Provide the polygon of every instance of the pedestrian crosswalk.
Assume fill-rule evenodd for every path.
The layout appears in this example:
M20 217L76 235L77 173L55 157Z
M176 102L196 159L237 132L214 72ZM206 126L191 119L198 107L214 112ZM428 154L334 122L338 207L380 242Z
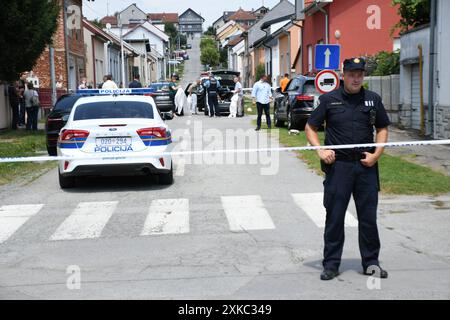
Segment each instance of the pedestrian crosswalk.
M104 230L108 223L115 214L120 213L120 201L100 201L96 202L79 202L70 213L55 229L50 231L48 241L79 240L96 239L101 237ZM268 206L260 195L241 195L237 196L221 196L216 205L220 206L223 217L227 220L229 232L238 232L254 230L272 230L277 228L277 216L279 209ZM148 208L142 207L143 213L143 225L139 235L143 237L147 236L177 234L187 234L191 232L190 219L190 200L185 198L175 198L171 199L154 199ZM26 204L22 205L8 205L0 206L0 244L6 242L25 225L34 216L33 222L38 221L40 213L45 210L45 204ZM325 210L322 205L323 193L291 193L292 203L285 202L285 207L294 206L289 209L296 214L307 216L307 223L312 223L322 229L325 225ZM358 222L352 213L347 212L345 222L346 227L357 227Z

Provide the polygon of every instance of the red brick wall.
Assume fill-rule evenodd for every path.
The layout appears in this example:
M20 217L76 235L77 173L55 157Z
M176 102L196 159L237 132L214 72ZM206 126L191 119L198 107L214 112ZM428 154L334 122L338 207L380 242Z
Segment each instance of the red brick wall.
M62 10L63 1L61 0L60 1L61 10L58 19L58 26L54 36L53 44L55 57L54 61L55 65L55 71L56 81L61 83L62 88L67 89L68 85L67 72L64 28L63 9ZM38 59L33 69L33 74L39 78L40 86L42 88L51 88L50 59L50 54L48 46ZM85 58L85 51L82 26L82 21L80 21L80 30L76 32L74 31L70 31L68 36L69 54L79 56ZM71 0L67 2L69 5L74 4L82 8L82 0ZM85 70L85 65L81 67Z

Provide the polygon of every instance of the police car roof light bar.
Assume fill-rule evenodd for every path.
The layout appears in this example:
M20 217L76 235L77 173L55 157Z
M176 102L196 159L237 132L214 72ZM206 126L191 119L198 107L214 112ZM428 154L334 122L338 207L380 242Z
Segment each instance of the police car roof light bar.
M155 93L155 89L151 88L121 88L119 89L80 89L76 91L76 95L91 95L89 96L96 95L139 95Z

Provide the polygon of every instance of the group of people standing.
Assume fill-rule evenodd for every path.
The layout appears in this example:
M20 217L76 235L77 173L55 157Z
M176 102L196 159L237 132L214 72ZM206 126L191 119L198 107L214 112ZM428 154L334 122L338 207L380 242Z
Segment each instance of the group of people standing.
M186 104L187 102L187 108L191 114L198 114L197 106L198 104L198 95L204 95L203 90L206 90L205 99L206 97L205 105L208 109L208 113L209 117L221 117L219 106L219 90L221 86L220 80L215 77L212 73L209 73L209 77L203 82L199 79L196 80L188 86L186 93L187 97ZM230 105L230 112L229 117L243 116L243 89L238 76L233 78L235 85L234 90L231 91L233 94ZM172 101L174 102L176 114L180 116L179 102L176 96L181 89L177 84L177 80L176 76L173 76L169 85L169 91Z
M26 126L26 130L37 131L38 115L40 107L39 95L32 82L27 82L28 73L23 73L18 81L12 82L8 87L8 94L10 106L12 110L12 120L11 127L14 131L20 127Z

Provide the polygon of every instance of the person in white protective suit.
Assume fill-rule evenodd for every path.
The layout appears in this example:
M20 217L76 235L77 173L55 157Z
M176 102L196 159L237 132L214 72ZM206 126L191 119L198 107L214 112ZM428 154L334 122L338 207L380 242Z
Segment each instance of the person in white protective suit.
M175 102L176 110L177 114L182 115L190 115L190 109L186 95L183 89L182 88L178 88L174 101Z

